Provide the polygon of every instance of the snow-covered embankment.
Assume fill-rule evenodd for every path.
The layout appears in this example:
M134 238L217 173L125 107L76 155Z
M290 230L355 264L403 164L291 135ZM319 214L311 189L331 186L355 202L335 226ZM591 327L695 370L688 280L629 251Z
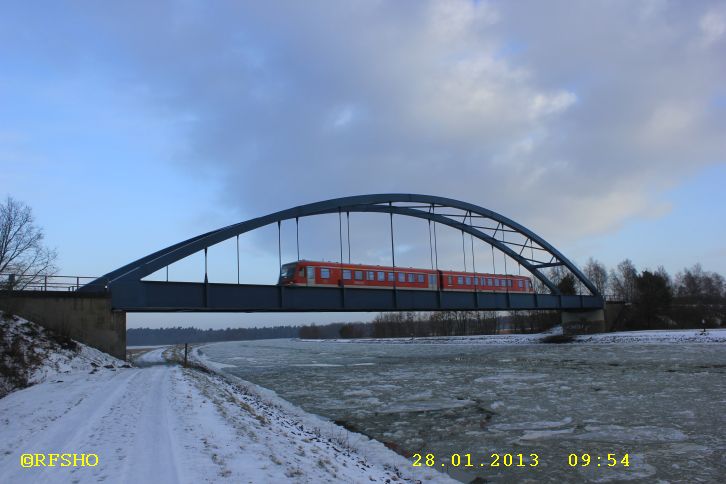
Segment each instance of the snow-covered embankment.
M6 314L0 311L0 398L15 390L47 381L62 379L64 375L77 372L102 372L123 367L126 363L98 350L79 343L17 316Z
M72 357L52 346L32 374L46 376L32 380L40 382L0 399L0 482L153 482L157 483L196 482L311 482L451 482L447 476L426 468L413 468L410 462L376 442L306 413L263 389L244 382L229 380L209 370L182 367L163 361L167 358L178 360L180 349L156 348L141 357L145 364L164 363L133 369L73 341L78 347ZM88 467L46 467L23 468L19 460L24 453L92 453L98 456L98 465ZM28 348L32 348L40 330L34 326L27 335ZM191 357L193 364L203 365L195 349ZM19 325L35 326L22 320Z
M268 449L266 453L292 457L300 471L307 476L302 482L338 482L454 482L446 475L425 467L414 468L411 461L387 448L381 443L358 433L351 432L326 419L306 412L280 397L273 391L222 372L224 365L205 359L204 346L191 348L189 356L189 362L210 372L206 382L200 382L203 387L212 383L228 395L233 395L231 401L218 403L223 409L220 413L245 420L247 416L234 416L236 408L243 407L256 421L242 425L248 429L254 428L257 433L257 441L264 441Z

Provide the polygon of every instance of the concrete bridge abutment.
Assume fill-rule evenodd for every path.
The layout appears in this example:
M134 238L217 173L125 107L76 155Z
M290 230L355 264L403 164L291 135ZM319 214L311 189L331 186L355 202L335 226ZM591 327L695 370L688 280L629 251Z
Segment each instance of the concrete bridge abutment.
M606 331L605 309L591 309L589 310L583 310L561 311L561 320L564 334L581 334L598 333Z
M22 291L0 291L0 310L14 314L102 351L122 360L126 359L126 312L112 310L110 293L76 292Z
M624 303L611 303L607 302L604 309L577 310L561 311L561 320L564 334L585 334L598 333L612 331L617 320L624 308Z

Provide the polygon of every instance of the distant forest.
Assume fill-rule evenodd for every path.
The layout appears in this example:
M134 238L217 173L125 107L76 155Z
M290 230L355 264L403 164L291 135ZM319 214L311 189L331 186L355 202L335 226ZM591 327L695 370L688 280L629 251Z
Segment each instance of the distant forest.
M222 330L204 330L180 327L161 329L140 328L127 330L127 345L145 345L283 338L327 339L334 338L447 336L462 335L493 334L504 332L532 333L544 331L560 322L559 313L554 311L513 311L506 313L487 311L442 311L438 312L414 312L380 313L369 323L333 323L325 325L281 326L269 328L230 328ZM604 265L591 258L582 269L585 274L608 300L625 302L625 309L610 330L721 328L726 320L726 282L720 274L703 270L699 264L684 270L671 277L662 266L654 270L645 269L639 272L628 258L609 271ZM549 275L563 294L584 294L584 289L573 276L559 268L552 268ZM539 292L547 292L541 283L535 279L535 289Z
M298 337L301 326L277 326L276 327L248 328L230 328L219 330L208 329L204 330L192 327L177 327L157 329L145 328L127 329L127 345L132 346L211 342L245 340L285 338L293 338Z

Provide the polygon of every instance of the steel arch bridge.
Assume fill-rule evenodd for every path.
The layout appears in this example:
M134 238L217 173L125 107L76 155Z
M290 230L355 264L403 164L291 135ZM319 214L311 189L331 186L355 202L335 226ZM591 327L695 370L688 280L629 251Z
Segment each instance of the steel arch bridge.
M541 309L583 310L602 309L605 301L590 280L571 262L541 237L514 221L488 209L458 200L427 195L407 194L376 194L340 198L303 205L245 221L196 236L148 255L106 274L83 287L80 291L110 291L112 309L124 311L162 312L178 311L195 312L292 312L362 311L500 310ZM192 254L203 251L216 244L268 225L309 216L361 212L390 214L392 245L393 241L393 215L412 217L443 225L453 228L487 243L514 261L537 278L550 293L546 294L434 291L409 291L402 289L357 289L349 287L331 288L209 283L206 274L204 283L151 281L144 278ZM561 295L556 285L542 269L561 266L570 272L583 287L590 291L589 295Z

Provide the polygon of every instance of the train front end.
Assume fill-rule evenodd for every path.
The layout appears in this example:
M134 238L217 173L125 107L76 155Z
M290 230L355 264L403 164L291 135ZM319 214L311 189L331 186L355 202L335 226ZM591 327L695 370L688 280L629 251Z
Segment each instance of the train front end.
M278 281L278 285L293 285L295 282L295 276L298 262L293 262L281 266L279 279Z

